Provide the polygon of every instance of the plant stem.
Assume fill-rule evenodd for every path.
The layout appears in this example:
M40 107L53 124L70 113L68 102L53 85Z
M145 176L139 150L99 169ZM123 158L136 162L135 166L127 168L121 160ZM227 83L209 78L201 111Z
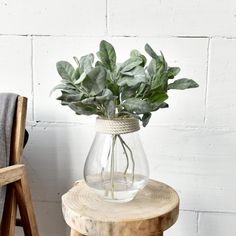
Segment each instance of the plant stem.
M129 167L129 159L128 154L125 148L124 141L119 134L118 137L119 138L123 149L126 157L127 163L126 168L124 172L124 175L128 174L127 173L127 171Z
M115 188L114 179L114 155L115 157L114 152L116 139L117 135L112 135L112 142L111 157L111 170L110 174L111 184L111 189L112 199L114 199L114 192Z
M134 181L134 174L135 164L133 154L131 149L130 148L122 138L123 137L119 136L120 139L123 144L124 145L125 145L128 150L129 150L132 162L132 184Z

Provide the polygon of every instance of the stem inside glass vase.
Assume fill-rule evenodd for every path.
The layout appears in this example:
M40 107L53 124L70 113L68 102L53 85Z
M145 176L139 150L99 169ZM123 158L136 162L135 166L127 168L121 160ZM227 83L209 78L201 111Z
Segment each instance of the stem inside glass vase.
M107 119L97 118L96 125L96 134L85 163L84 175L87 185L95 190L97 194L107 201L114 202L126 202L132 200L139 190L145 186L148 180L148 176L149 172L147 159L138 135L139 125L138 120L131 118L125 118Z
M127 181L127 172L130 164L130 160L128 159L131 159L132 167L132 174L131 172L132 180L132 184L130 185L133 185L134 181L134 177L135 163L132 150L131 149L124 140L121 136L120 134L116 134L112 135L112 140L111 151L109 151L108 157L108 159L111 152L110 174L111 187L111 191L112 199L114 199L115 187L116 189L115 183L115 179L116 175L120 175L122 173L116 173L115 170L115 146L118 145L117 142L120 141L126 160L126 167L123 173L122 174L122 178L126 180L124 181ZM130 158L129 156L130 154Z

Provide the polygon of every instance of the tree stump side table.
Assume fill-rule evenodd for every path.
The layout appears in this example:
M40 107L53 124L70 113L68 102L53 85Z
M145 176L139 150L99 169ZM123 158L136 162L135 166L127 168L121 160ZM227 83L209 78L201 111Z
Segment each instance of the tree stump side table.
M103 201L103 199L98 196L87 186L83 180L76 182L75 186L62 196L62 209L65 221L71 227L71 236L80 236L84 235L93 236L162 236L164 231L173 225L177 221L179 210L179 198L177 193L169 186L163 183L152 180L149 181L146 187L137 194L134 200L126 203L112 203Z

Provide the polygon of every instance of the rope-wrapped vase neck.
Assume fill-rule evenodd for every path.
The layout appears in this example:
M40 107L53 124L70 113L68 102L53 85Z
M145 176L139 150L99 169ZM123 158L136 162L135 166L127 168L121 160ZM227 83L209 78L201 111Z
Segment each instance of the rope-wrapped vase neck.
M122 134L131 133L139 130L140 129L139 122L137 119L133 118L122 118L106 119L98 117L96 121L96 131L100 133L115 134Z

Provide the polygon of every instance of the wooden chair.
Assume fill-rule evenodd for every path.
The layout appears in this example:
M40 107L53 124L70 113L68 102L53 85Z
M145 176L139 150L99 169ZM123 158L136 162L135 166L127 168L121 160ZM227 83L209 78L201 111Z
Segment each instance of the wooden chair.
M8 167L0 168L0 186L7 185L6 194L1 224L0 229L0 236L11 236L15 235L15 225L23 227L24 232L25 236L39 236L38 230L32 203L31 196L27 179L26 169L24 164L21 164L21 158L23 150L23 146L25 130L25 125L27 105L27 98L18 96L17 100L15 116L14 117L12 133L11 139L10 158L10 162ZM16 219L17 207L18 206L20 215L20 219Z

